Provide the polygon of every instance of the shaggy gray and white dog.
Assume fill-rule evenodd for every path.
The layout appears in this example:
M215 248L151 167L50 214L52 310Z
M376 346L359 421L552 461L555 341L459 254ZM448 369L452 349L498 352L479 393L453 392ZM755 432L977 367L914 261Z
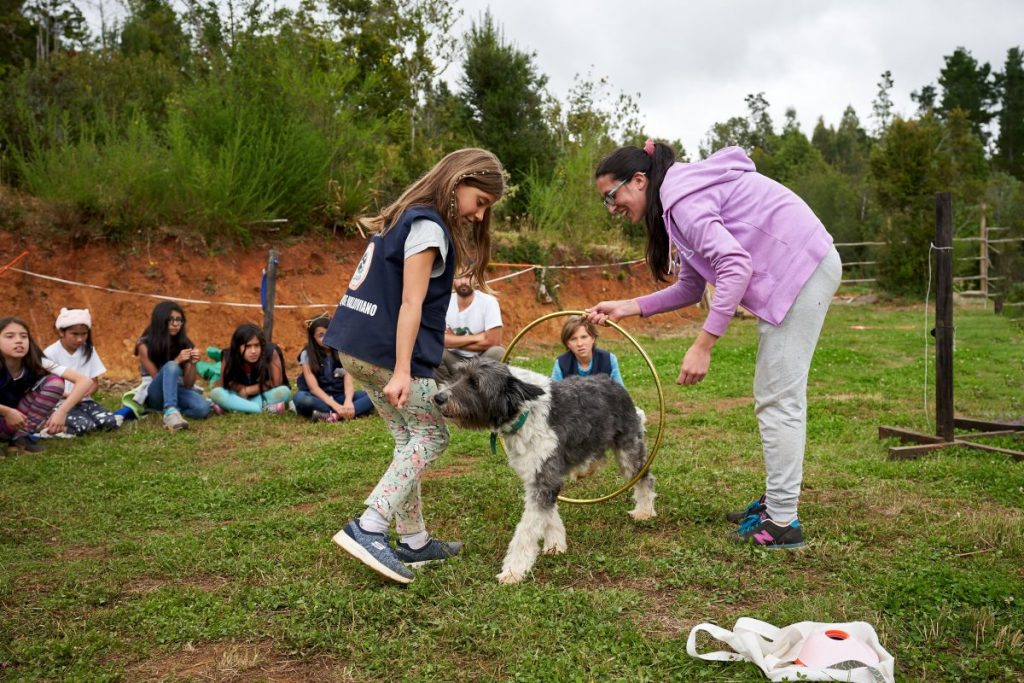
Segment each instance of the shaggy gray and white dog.
M536 560L540 542L546 554L557 554L567 550L565 529L557 508L557 498L567 478L591 470L604 458L606 450L614 450L622 474L628 481L642 468L647 456L642 419L625 389L606 375L568 378L555 383L543 375L479 357L459 365L449 376L441 378L442 386L433 399L443 414L464 428L494 431L503 437L510 464L525 486L525 508L508 549L498 579L500 583L517 583L526 577ZM640 521L654 517L654 478L648 471L634 486L635 508L628 514Z

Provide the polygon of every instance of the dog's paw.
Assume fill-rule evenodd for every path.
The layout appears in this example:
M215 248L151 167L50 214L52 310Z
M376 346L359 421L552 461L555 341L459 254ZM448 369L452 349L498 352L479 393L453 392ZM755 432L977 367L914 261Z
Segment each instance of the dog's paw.
M558 542L545 543L543 549L543 553L547 555L555 555L564 553L567 549L567 545L565 541Z
M505 585L517 584L523 580L524 576L516 573L510 570L506 570L497 575L496 577L499 583Z
M634 520L639 521L643 521L651 519L657 516L655 510L645 510L635 509L629 512L629 514Z

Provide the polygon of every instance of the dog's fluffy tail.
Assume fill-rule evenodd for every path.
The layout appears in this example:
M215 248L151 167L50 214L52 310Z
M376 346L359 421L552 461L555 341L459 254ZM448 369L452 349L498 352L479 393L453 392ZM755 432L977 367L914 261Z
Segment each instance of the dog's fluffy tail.
M644 410L638 407L635 408L635 409L640 422L641 428L645 428L647 422L646 415Z

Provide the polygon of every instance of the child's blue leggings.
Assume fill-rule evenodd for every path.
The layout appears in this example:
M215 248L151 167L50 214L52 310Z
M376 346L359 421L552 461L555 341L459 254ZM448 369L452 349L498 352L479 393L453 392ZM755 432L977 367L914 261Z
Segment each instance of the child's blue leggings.
M228 411L255 414L261 413L266 406L273 403L286 403L291 397L291 391L288 386L283 385L273 388L259 395L247 398L233 391L220 387L214 388L210 394L210 399L215 403Z

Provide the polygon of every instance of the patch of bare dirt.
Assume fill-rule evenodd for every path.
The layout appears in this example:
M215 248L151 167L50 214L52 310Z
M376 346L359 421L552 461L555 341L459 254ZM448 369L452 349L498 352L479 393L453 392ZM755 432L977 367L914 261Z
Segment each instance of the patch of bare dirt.
M153 294L214 303L183 303L187 318L187 333L200 349L226 345L234 328L243 321L263 322L259 308L226 307L225 302L259 304L261 277L271 246L280 253L276 297L277 305L310 305L302 308L276 310L273 337L284 349L291 376L295 377L297 355L305 343L305 321L323 312L332 313L366 244L359 238L315 236L221 253L199 251L178 241L117 247L95 242L81 246L31 242L5 234L0 243L0 268L27 249L30 254L15 267L68 280L134 292L121 294L43 280L10 269L0 275L0 294L7 312L25 318L39 344L46 346L56 338L53 324L61 307L86 307L92 313L94 342L107 368L106 380L121 388L131 386L138 376L137 361L132 354L136 339L146 326L156 300L142 295ZM552 301L538 295L539 283L535 271L492 283L501 303L506 344L527 324L549 312L584 308L599 301L634 297L656 289L644 265L550 272L557 285ZM704 316L695 308L644 320L635 318L627 322L630 333L673 335ZM507 275L519 269L499 267L492 270L493 279ZM543 343L557 343L557 334L545 332ZM522 348L530 348L536 334L523 337Z
M356 680L353 669L334 658L326 656L292 657L282 652L269 640L253 643L213 643L198 645L187 644L179 651L130 664L126 667L124 681L183 680L210 682L247 681L255 680L283 683L318 682L339 682Z
M177 588L191 588L206 592L215 592L227 586L229 581L223 577L211 574L199 573L187 577L183 579L163 579L156 577L139 577L124 587L123 592L132 595L145 594L164 587L173 586Z
M106 561L112 558L109 549L103 546L74 545L64 548L61 553L61 559L65 561L74 561L89 560Z
M469 473L478 466L480 459L461 459L449 465L433 469L427 469L421 475L421 480L428 480L445 479L462 476Z

